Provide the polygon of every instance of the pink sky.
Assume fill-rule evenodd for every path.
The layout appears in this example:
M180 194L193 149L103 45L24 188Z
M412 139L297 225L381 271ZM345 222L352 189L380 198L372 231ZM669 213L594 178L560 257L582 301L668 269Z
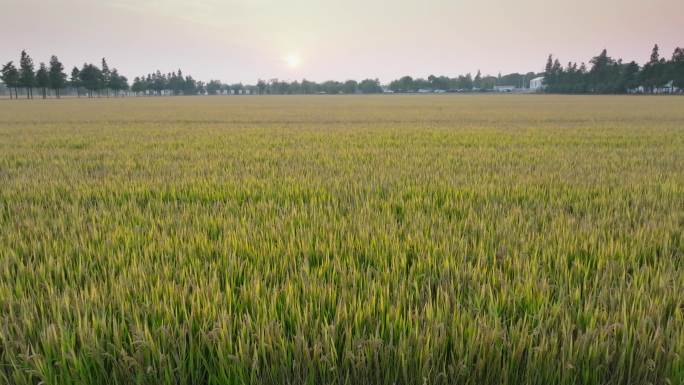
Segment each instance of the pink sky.
M260 78L339 80L375 77L385 81L407 74L418 77L436 74L452 76L480 70L484 73L542 71L547 54L552 53L564 63L587 61L605 47L611 56L644 63L654 43L658 43L664 56L669 58L675 46L684 46L684 1L680 0L450 0L288 0L109 0L1 0L2 29L0 61L18 60L20 49L26 49L36 62L48 61L51 54L57 54L69 69L84 62L98 62L103 56L129 78L158 69L167 72L180 68L202 80L217 79L227 82L255 82ZM293 69L283 58L289 55L299 57L301 64Z

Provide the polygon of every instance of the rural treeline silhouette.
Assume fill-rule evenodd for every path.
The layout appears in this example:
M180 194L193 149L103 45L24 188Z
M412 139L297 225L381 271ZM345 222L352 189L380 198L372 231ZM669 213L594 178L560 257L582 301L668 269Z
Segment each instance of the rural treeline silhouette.
M48 89L57 98L61 97L62 91L68 88L73 89L78 97L141 95L270 94L331 94L380 93L386 90L394 92L443 91L459 92L488 91L500 85L510 85L521 88L527 87L531 79L538 76L544 76L544 91L551 93L575 93L606 94L680 92L684 89L684 48L677 47L669 60L660 56L659 47L655 44L648 61L642 67L634 61L627 63L610 57L605 49L589 61L590 66L570 62L565 67L550 54L543 73L530 72L525 74L514 73L503 76L482 76L479 70L474 77L470 74L453 77L430 75L427 79L405 76L390 82L384 90L378 79L337 81L315 82L306 80L289 82L273 79L269 81L259 80L255 85L225 84L217 80L212 80L207 83L195 80L192 76L184 75L181 70L165 74L159 71L135 78L132 83L115 68L110 69L104 57L99 66L85 62L81 68L73 67L69 76L66 72L63 65L55 55L51 57L48 64L41 62L37 70L32 58L25 51L21 52L18 68L12 60L2 66L0 78L9 90L10 98L19 98L19 89L26 98L32 99L34 90L38 90L43 99L48 97Z

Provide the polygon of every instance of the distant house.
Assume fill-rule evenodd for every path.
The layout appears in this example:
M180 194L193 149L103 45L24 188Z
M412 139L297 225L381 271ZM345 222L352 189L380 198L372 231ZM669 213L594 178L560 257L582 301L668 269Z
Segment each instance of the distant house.
M512 85L503 85L499 86L494 86L494 91L497 92L509 92L507 93L513 92L516 90L516 86Z
M535 91L540 91L544 89L544 85L543 80L544 82L544 78L543 76L541 77L537 77L531 80L530 81L529 86L530 90Z
M655 93L669 94L676 93L677 89L674 85L674 81L670 81L662 87L657 89Z
M643 86L635 87L637 88L628 89L627 92L631 94L644 94L648 93L659 94L675 94L684 91L684 89L681 89L674 86L674 81L670 81L661 87L651 89Z

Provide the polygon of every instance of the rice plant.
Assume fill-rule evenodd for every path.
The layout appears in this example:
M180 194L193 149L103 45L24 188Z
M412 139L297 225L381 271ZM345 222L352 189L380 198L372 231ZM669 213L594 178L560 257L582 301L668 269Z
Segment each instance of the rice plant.
M684 384L684 98L551 96L352 96L324 97L166 98L2 103L0 107L0 384L588 384Z

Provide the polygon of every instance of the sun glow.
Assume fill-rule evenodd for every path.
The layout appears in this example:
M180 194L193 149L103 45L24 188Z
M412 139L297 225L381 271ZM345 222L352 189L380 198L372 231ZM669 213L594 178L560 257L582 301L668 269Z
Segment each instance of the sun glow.
M294 53L287 54L284 58L285 63L291 68L298 68L301 64L301 59L299 55Z

